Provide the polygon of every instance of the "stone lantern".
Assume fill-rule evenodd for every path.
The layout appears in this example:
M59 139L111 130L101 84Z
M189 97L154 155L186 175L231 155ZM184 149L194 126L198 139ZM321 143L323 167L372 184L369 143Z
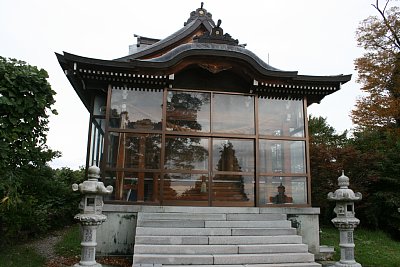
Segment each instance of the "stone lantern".
M335 266L340 267L361 267L361 265L355 261L354 254L354 247L355 247L353 235L354 229L356 228L360 221L355 217L354 202L362 199L362 193L355 193L350 189L348 188L349 184L349 178L345 176L343 171L341 176L338 179L338 184L340 188L333 193L331 191L328 195L328 200L332 201L336 201L336 205L334 211L338 217L332 219L333 224L339 229L340 233L340 244L341 257L340 261L335 263Z
M96 231L99 225L100 225L108 218L102 214L103 204L103 195L112 193L114 187L110 186L105 187L103 183L98 181L100 174L100 169L94 165L88 168L88 178L89 179L78 185L73 183L72 187L73 191L78 191L83 195L79 207L81 212L74 217L75 219L79 221L82 227L81 258L80 262L74 266L77 267L83 266L88 267L99 267L102 266L95 261L96 247L97 246L96 239Z

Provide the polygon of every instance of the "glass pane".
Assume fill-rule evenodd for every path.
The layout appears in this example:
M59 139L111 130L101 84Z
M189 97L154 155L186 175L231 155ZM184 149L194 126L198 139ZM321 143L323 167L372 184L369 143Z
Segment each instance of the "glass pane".
M105 124L105 120L100 118L94 118L92 122L91 135L90 153L89 156L89 164L90 166L94 165L99 167L101 162L103 152L104 136Z
M305 148L305 141L292 141L270 140L259 140L259 147L260 169L261 173L306 173Z
M239 202L254 202L254 176L230 175L215 175L213 179L212 193L212 197L213 201L228 201Z
M105 116L106 114L106 96L104 95L96 95L94 98L93 115L100 115Z
M185 170L208 170L208 138L186 137L167 137L165 147L165 165L164 165L166 169Z
M260 176L260 188L259 205L272 204L307 204L307 181L306 177L282 177L274 176L272 177Z
M161 135L153 134L142 134L142 135L130 133L122 133L110 132L110 138L107 162L107 167L116 168L127 168L150 169L159 169L160 167Z
M107 185L112 185L114 189L113 195L107 198L113 200L118 200L138 202L157 202L159 197L159 191L160 173L133 172L106 172L105 183Z
M241 134L254 134L254 96L233 95L219 94L214 94L213 97L212 132L219 132Z
M213 139L213 169L217 171L242 172L254 172L254 149L253 140L224 139Z
M162 129L162 105L163 91L143 91L127 90L113 89L111 99L110 127L114 128L129 129L137 129L160 130Z
M263 135L282 136L304 137L304 123L303 100L289 100L273 99L259 98L259 102L258 104L259 110L258 114L259 126L259 134Z
M203 174L185 174L176 173L172 174L167 174L164 176L163 197L164 201L178 200L191 201L208 201L208 179L207 175Z
M167 125L167 130L174 131L183 131L206 132L210 132L210 94L208 93L185 92L175 91L169 91L167 98L167 111L166 115Z

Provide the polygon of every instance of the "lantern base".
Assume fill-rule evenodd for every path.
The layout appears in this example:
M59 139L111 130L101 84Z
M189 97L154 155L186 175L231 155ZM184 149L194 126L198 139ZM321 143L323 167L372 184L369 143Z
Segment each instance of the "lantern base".
M82 265L79 263L76 264L72 267L102 267L102 265L96 262L95 264L86 265Z
M362 267L362 265L356 262L352 263L346 263L336 262L334 266L337 267Z

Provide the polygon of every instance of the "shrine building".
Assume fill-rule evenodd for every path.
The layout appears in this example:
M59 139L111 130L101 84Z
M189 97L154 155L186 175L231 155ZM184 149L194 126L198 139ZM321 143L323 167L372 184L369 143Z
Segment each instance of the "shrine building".
M105 254L132 253L137 213L143 209L162 209L168 206L191 207L245 207L269 210L273 213L283 213L303 224L300 234L313 252L318 253L318 237L312 237L303 231L318 231L318 217L319 209L311 208L311 189L307 111L308 106L339 90L343 84L350 80L351 75L321 76L301 75L296 71L285 71L272 67L223 30L220 21L215 23L210 13L202 7L191 13L181 29L161 40L137 36L137 44L130 46L129 55L111 60L89 58L68 53L57 54L58 61L75 91L90 114L90 122L86 166L96 165L100 168L103 183L114 187L114 193L105 202L104 210L109 219L103 226L109 233L99 233L99 252ZM126 235L133 235L123 241L121 231ZM118 232L112 227L119 224ZM105 240L115 237L113 242Z

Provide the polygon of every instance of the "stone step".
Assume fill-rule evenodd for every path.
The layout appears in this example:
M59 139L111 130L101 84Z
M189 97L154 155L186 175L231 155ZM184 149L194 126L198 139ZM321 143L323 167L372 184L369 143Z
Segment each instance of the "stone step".
M253 213L251 214L257 213L261 213L263 210L263 213L271 213L275 214L274 209L262 209L254 207L204 207L182 206L142 206L142 212L151 213L161 213L165 212L172 213L194 213L198 214L199 213L215 214L240 213L247 213L245 214Z
M138 220L205 220L209 221L213 220L222 221L220 220L241 221L247 221L251 218L252 221L266 221L283 220L287 220L286 215L282 214L266 214L232 213L189 213L171 212L167 213L161 212L148 212L144 213L138 213Z
M187 235L198 236L212 236L216 235L221 236L231 236L231 229L227 228L165 228L145 227L136 227L136 236L144 235L157 236L183 236Z
M249 218L254 221L262 221L281 220L287 220L286 215L282 214L251 214L251 215L243 213L238 213L240 214L226 214L226 218L227 220L238 221L245 221L249 220Z
M205 227L216 227L243 228L290 228L291 226L291 222L286 220L261 221L257 221L249 220L247 221L205 221Z
M135 253L140 254L188 254L192 255L197 254L195 255L212 254L233 254L238 253L238 245L135 245Z
M138 220L137 226L166 228L167 227L186 227L191 228L196 227L200 228L203 227L210 228L208 227L215 228L268 228L291 228L291 222L286 220L277 221L214 221L192 220Z
M209 237L207 236L136 236L135 239L135 247L140 244L164 244L179 245L183 244L188 245L199 245L208 244L209 242Z
M284 263L307 262L314 262L314 255L310 253L280 253L278 254L234 254L214 255L214 260L213 264L253 264L274 263Z
M234 236L261 236L280 235L295 235L296 233L296 229L292 228L232 228L231 231L231 235ZM209 229L213 229L211 228L206 228Z
M142 227L156 227L161 228L170 227L174 227L199 228L205 227L205 221L201 220L138 220L137 222L137 226Z
M210 221L213 220L218 220L216 221L226 220L226 214L216 214L196 213L138 213L138 220L204 220Z
M133 257L133 266L140 264L158 264L167 265L171 264L188 265L197 264L202 265L207 264L211 265L214 264L214 259L212 254L204 255L171 255L149 254L137 254L135 253Z
M270 254L277 253L307 253L308 251L308 246L304 244L266 244L262 245L258 244L259 245L240 245L238 246L239 250L238 253L241 254L255 254L268 253L266 254L272 253Z
M244 245L144 245L140 244L135 246L135 253L140 254L208 254L243 254L276 253L300 253L307 252L307 245L301 244L272 244Z
M292 243L297 244L302 242L302 237L294 235L282 235L280 236L267 236L269 237L261 236L226 236L222 237L218 236L211 236L207 239L209 244L223 244L227 245L232 244L290 244Z
M209 264L207 265L222 264L222 265L231 264L237 265L238 264L263 264L280 263L313 262L314 260L314 255L307 253L282 253L278 254L217 254L193 255L171 254L166 255L158 254L134 254L133 261L134 265L143 263L150 264L159 264L166 265L181 264L190 265L197 264L202 265Z
M146 235L155 236L179 236L183 235L204 236L259 236L282 235L292 235L296 234L296 229L288 228L183 228L169 228L147 227L136 227L136 236Z
M195 267L321 267L321 264L313 262L309 262L311 263L285 263L279 264L281 263L265 264L257 264L231 265L166 265L164 266L173 267L182 267L186 266ZM143 265L142 265L142 267L147 267ZM154 267L157 267L157 265L154 265Z
M256 208L248 207L165 207L145 207L143 211L138 213L133 261L133 267L189 266L194 267L218 266L231 267L317 267L321 265L314 262L314 255L308 253L308 246L302 243L302 238L296 234L296 229L292 228L291 224L286 215L274 211L266 212Z
M192 236L194 235L186 236L146 236L135 236L135 244L160 244L183 245L200 245L204 244L221 245L251 244L299 244L303 241L301 236L291 235L269 236L268 237L262 236L198 236Z

